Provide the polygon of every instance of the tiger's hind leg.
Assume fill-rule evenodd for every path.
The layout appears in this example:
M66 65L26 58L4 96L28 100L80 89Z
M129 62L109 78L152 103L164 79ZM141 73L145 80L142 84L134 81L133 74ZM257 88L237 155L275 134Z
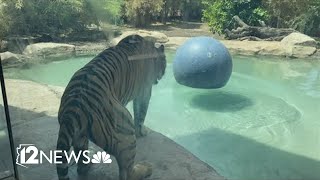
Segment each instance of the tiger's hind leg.
M124 105L122 105L116 101L114 104L114 117L118 124L116 130L116 138L118 141L115 147L115 152L113 152L114 156L115 156L118 163L119 171L119 180L141 180L151 175L152 173L152 168L151 164L147 163L143 163L135 164L136 148L136 140L134 123L131 115Z
M85 163L83 162L89 161L83 156L83 152L86 150L88 150L88 143L89 145L88 138L85 136L81 136L81 137L73 141L73 145L75 152L76 156L77 155L81 152L80 151L82 152L79 159L77 166L77 171L79 175L86 175L89 170L91 166L91 162Z
M122 142L118 145L118 149L117 149L120 153L116 155L117 163L118 161L119 171L119 179L122 180L142 180L145 178L149 177L152 173L152 165L146 162L142 163L139 163L135 164L134 161L136 153L136 145L135 136L128 136L124 137L127 141Z
M67 125L64 123L60 125L60 127L58 135L57 145L56 150L59 150L60 152L56 154L62 159L59 159L59 161L61 160L62 163L56 165L56 168L59 180L69 180L68 171L68 163L64 152L69 152L69 151L71 147L73 137L71 133L69 132L72 132L72 129L69 129Z

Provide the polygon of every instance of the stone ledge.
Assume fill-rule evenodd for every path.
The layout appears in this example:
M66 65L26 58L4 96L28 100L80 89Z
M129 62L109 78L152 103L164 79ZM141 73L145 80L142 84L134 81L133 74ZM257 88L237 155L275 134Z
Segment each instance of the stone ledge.
M152 179L162 180L225 180L212 167L201 161L196 157L185 149L171 140L159 133L155 132L151 132L147 137L137 139L137 151L136 160L137 162L146 161L152 164L153 168L153 175L145 180L154 180ZM13 128L16 144L30 143L35 145L40 149L46 152L55 149L58 130L58 123L56 117L43 117L18 125ZM111 180L118 180L118 169L116 161L112 156L113 163L109 164L94 164L91 168L88 175L80 178L77 174L75 165L71 166L69 173L70 180L82 179ZM44 179L57 180L57 178L55 166L48 163L45 163L41 165L35 165L27 169L19 167L19 171L21 175L21 180L40 180ZM102 150L90 142L89 148L90 152L94 153Z

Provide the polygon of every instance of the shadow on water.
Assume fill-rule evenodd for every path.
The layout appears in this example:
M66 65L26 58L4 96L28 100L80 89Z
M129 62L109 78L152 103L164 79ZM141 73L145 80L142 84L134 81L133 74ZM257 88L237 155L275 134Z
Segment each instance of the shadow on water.
M200 94L196 95L192 98L190 103L192 107L199 108L205 110L211 111L226 112L230 112L239 111L245 108L253 105L253 101L249 98L243 95L230 93L230 92L217 91L213 91L209 93Z
M258 142L244 137L214 128L209 130L185 136L174 138L174 140L185 147L198 157L212 166L222 175L231 180L233 179L242 180L268 180L272 179L279 180L297 179L316 180L320 180L320 161L284 151Z

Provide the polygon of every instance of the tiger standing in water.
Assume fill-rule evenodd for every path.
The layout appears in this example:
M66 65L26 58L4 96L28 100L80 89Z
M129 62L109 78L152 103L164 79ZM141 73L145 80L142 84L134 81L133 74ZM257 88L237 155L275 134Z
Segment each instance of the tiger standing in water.
M106 49L74 74L66 88L61 100L58 118L60 126L57 143L57 150L69 151L72 145L76 154L81 150L83 151L88 149L88 139L116 158L119 169L119 180L140 180L151 175L152 171L152 166L148 163L135 164L136 146L136 137L142 136L146 134L143 124L147 111L152 89L152 85L156 84L161 79L165 72L166 62L163 45L157 48L155 47L155 43L147 40L137 35L131 35L121 40L116 46ZM68 165L65 155L61 153L63 163L57 165L57 172L60 179L68 179ZM78 174L85 174L89 169L89 165L81 163L84 157L82 156L79 161L77 169ZM127 103L133 100L134 110L134 120L129 112L126 108Z

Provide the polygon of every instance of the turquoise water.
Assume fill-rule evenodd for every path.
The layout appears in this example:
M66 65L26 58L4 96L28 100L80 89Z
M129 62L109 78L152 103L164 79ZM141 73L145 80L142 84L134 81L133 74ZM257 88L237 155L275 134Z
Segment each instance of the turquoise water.
M171 63L173 56L172 52L167 58L170 59L165 77L154 89L152 98L146 121L147 126L170 137L213 167L222 175L229 179L243 180L256 179L268 180L272 179L320 179L320 61L285 60L281 59L245 57L234 57L234 68L232 76L228 84L223 88L215 90L208 90L194 89L182 86L176 83L173 76ZM74 72L88 62L93 57L85 57L31 66L29 69L6 69L5 78L12 78L25 79L53 85L65 86Z

